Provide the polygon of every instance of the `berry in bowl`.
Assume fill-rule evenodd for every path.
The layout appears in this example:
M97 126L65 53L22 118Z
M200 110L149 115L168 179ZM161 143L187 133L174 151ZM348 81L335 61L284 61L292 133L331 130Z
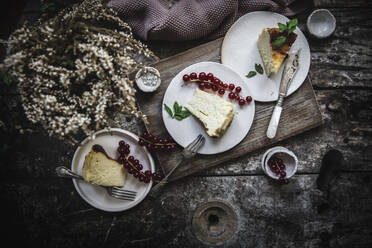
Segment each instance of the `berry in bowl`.
M289 179L296 173L298 165L298 160L295 154L287 149L283 147L275 147L268 150L264 155L262 161L262 167L266 175L274 179L279 181L280 183L287 184L289 183Z

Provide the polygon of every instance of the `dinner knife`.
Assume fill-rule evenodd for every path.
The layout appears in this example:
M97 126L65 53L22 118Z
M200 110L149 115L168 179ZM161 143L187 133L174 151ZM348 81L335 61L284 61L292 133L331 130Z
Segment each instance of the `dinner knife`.
M282 105L284 98L287 94L288 89L293 78L298 69L299 63L299 57L300 49L290 54L289 54L288 58L284 67L279 90L279 94L278 98L277 103L273 111L269 125L266 133L267 137L271 139L275 137L277 130L282 110Z

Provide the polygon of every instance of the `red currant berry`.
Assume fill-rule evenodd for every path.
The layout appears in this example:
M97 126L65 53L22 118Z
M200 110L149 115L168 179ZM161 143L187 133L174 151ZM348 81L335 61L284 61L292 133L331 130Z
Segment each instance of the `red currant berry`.
M251 102L252 101L252 97L251 96L247 96L246 99L247 103Z
M202 80L207 80L206 75L206 73L204 72L200 72L199 75L199 79Z
M190 76L188 74L184 74L186 75L183 75L183 81L187 82L188 81L190 80Z
M239 102L241 98L241 97L237 95L235 98L236 101Z
M125 156L126 155L130 154L130 149L125 149L124 152Z
M140 164L136 165L137 169L141 171L143 169L143 165L139 163Z
M234 90L235 86L234 84L229 84L229 88L228 86L229 90L233 91L231 90Z
M123 147L118 147L117 150L120 154L123 154L125 150L125 148Z
M195 72L191 72L193 73L190 73L190 78L191 80L196 79L198 78L197 74Z
M145 176L150 177L152 176L152 174L150 170L147 170L144 172Z
M138 178L140 182L144 182L145 180L145 176L141 174L140 174Z
M134 157L133 156L129 156L128 159L128 161L133 162L134 161Z
M144 146L145 145L145 141L143 139L139 139L138 143L140 146Z
M245 104L245 100L244 99L240 99L239 101L239 105L242 106Z
M283 169L281 172L280 170L280 176L284 178L286 177L286 173Z
M199 89L204 90L205 86L205 83L201 82L199 85Z
M124 167L127 169L131 168L131 164L130 166L129 162L124 162Z
M213 91L217 91L218 90L218 86L213 84L212 87L212 89Z
M221 82L218 78L214 77L212 81L214 83L217 85L220 85L220 81Z
M224 89L219 89L218 93L221 95L224 95L225 91Z
M221 86L226 89L228 88L228 85L225 83Z
M147 145L146 143L146 148L148 149L152 149L152 144L148 143Z
M207 80L212 81L214 77L215 76L211 73L208 73L207 76Z
M236 95L234 93L230 92L228 95L229 99L233 100L234 98L235 100Z
M136 178L138 178L140 174L139 172L135 170L133 173L133 176Z
M240 88L239 86L235 88L235 91L238 93L242 92L241 91L241 86Z
M212 85L210 83L206 83L205 86L206 89L211 89Z
M120 140L122 141L119 141L119 146L124 146L125 144L124 140Z
M152 176L153 179L156 180L160 181L162 179L161 175L157 174L158 173L153 173Z
M118 162L123 164L125 161L125 157L124 157L121 155L120 155L117 160Z
M158 143L159 142L159 138L157 137L153 137L153 140L152 140L154 143Z

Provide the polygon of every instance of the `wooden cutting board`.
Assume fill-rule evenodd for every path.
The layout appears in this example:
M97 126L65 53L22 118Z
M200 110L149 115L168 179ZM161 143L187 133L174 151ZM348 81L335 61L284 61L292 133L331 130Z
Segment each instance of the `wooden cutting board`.
M280 122L276 137L273 139L266 138L266 132L275 103L267 103L255 102L255 115L253 124L248 134L242 142L231 150L215 155L198 155L191 161L178 168L171 176L170 180L178 179L199 171L238 157L260 148L270 145L284 139L303 132L322 124L322 118L311 83L306 79L302 86L294 93L285 99ZM162 118L162 102L164 94L169 84L174 76L189 65L199 62L206 61L220 62L220 51L223 38L196 47L184 52L162 60L152 65L154 67L158 69L161 75L162 83L155 93L138 93L138 102L140 110L148 117L149 123L146 127L149 133L163 137L169 137L164 125ZM175 151L170 153L166 152L159 152L155 153L159 164L166 175L180 158L181 147Z

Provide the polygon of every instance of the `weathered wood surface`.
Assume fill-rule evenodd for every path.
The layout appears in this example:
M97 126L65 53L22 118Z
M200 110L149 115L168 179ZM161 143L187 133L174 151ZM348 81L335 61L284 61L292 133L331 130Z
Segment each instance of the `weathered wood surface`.
M341 151L346 159L342 169L346 171L372 171L372 92L357 90L317 90L318 100L322 113L324 122L322 126L285 141L277 143L294 151L299 159L299 173L317 173L321 164L321 158L330 147L335 148ZM2 140L1 153L1 161L11 166L0 166L0 178L46 178L54 176L54 167L60 165L69 166L74 152L75 148L49 137L44 132L20 135L14 129L14 123L27 123L18 100L13 96L1 96L0 101L0 108L2 124L1 133ZM261 158L266 149L264 148L240 158L220 165L202 172L197 175L237 175L262 174L260 166ZM135 133L139 133L144 130L136 122L134 118L124 118L119 118L114 126L129 130Z
M324 120L322 126L278 143L295 151L301 161L298 173L289 185L280 187L263 175L259 167L259 161L265 149L255 152L171 184L160 198L154 201L147 199L131 211L116 213L106 213L95 209L84 202L76 192L71 182L55 178L54 169L57 165L69 165L75 148L47 136L43 131L32 134L18 134L15 125L20 122L27 123L22 112L15 87L0 85L0 162L0 191L2 206L1 217L6 228L2 234L4 244L11 240L14 248L20 243L30 246L53 247L208 247L195 239L190 229L190 219L197 206L211 200L224 200L236 208L240 221L238 234L223 247L333 247L372 248L372 211L371 188L372 168L372 105L371 76L366 68L372 68L371 50L371 1L315 0L316 8L329 7L336 16L338 23L335 35L326 40L318 41L309 39L313 56L310 74ZM321 160L328 147L334 147L342 152L346 160L335 180L331 185L328 205L320 205L314 186ZM162 42L150 43L151 47L162 59L201 44L206 41L187 42ZM114 125L136 132L143 130L143 125L132 118L120 116ZM338 57L334 49L338 49L343 56ZM365 54L362 61L357 58L360 53ZM352 78L342 77L342 72Z
M312 87L308 79L295 93L285 99L283 106L283 110L276 137L273 139L266 138L266 130L272 114L275 103L265 103L255 102L255 117L251 128L247 136L235 147L223 153L212 155L198 155L183 166L176 169L170 177L170 180L175 180L189 175L238 157L253 151L277 142L284 139L303 132L322 124L322 120ZM159 137L170 136L167 132L161 117L163 109L162 103L164 94L170 82L177 73L188 66L195 63L206 61L220 62L221 45L223 38L213 41L189 50L183 53L170 57L152 65L154 67L158 69L162 78L162 84L154 94L139 95L138 100L139 108L148 118L150 124L146 126L149 132ZM164 174L167 174L180 159L181 148L176 151L168 155L163 152L157 152L158 164L162 167Z
M160 247L208 247L193 237L190 225L191 217L198 206L208 201L221 200L229 203L238 216L238 231L223 247L255 247L259 248L270 247L343 247L364 248L371 247L372 223L371 209L372 199L372 173L343 173L336 176L327 195L323 195L315 190L315 180L318 175L305 175L295 176L290 185L280 186L263 175L255 176L225 177L189 177L169 186L162 196L155 201L146 199L134 209L119 213L107 213L94 209L79 197L71 182L59 179L41 180L7 180L0 183L3 210L1 216L4 223L11 223L2 235L6 239L10 239L12 232L18 232L17 240L12 240L12 244L22 241L42 247Z

